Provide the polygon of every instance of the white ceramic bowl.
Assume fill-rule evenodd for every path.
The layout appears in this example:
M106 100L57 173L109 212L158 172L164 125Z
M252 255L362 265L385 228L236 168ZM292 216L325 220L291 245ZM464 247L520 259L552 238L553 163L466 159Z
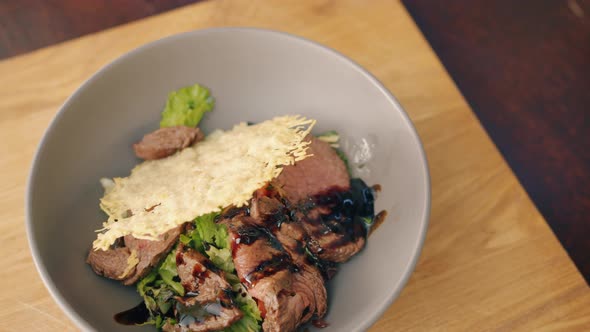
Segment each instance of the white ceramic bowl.
M426 233L430 204L429 176L425 154L412 123L393 96L372 76L355 63L334 51L312 42L283 33L247 28L223 28L190 32L163 39L136 49L103 68L80 87L66 102L48 129L38 149L29 178L26 206L28 237L36 265L51 294L74 322L83 329L105 331L149 331L155 329L122 326L113 321L113 314L136 305L140 300L134 289L95 275L85 263L87 251L104 216L97 205L103 192L98 179L102 177L126 176L137 161L129 145L156 127L168 92L197 82L209 86L217 102L215 111L207 114L201 126L207 131L217 128L228 128L241 121L260 121L282 114L300 114L319 120L314 132L336 129L346 141L345 150L352 155L363 145L370 147L372 157L359 161L365 164L359 171L367 184L381 184L383 189L376 202L376 210L386 209L389 214L384 224L371 236L365 249L349 262L341 266L340 272L329 284L329 327L321 331L361 331L374 323L398 295L414 268Z

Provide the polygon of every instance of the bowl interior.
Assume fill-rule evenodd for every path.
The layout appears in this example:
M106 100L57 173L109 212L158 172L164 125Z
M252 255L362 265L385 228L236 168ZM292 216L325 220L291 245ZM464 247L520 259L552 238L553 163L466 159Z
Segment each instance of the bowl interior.
M341 267L340 273L329 284L329 327L321 331L353 331L366 329L377 319L398 293L413 269L425 232L429 207L429 187L427 167L419 140L408 118L394 99L370 76L349 60L322 46L285 34L254 29L212 29L178 35L149 44L130 53L104 68L84 84L66 103L48 130L38 151L29 180L27 212L30 244L39 269L50 290L67 313L83 328L113 331L149 331L154 329L120 326L112 318L113 314L136 305L140 300L134 289L95 275L84 262L89 247L105 217L97 205L103 192L98 180L102 177L126 176L137 161L129 145L158 126L159 116L169 91L198 82L209 87L216 99L216 110L207 114L202 125L206 132L219 128L226 129L241 121L261 121L281 114L301 114L318 120L315 133L336 129L343 138L345 151L360 156L359 151L370 151L356 163L363 165L356 170L368 184L380 184L383 189L377 200L376 209L389 211L386 221L371 237L365 250Z

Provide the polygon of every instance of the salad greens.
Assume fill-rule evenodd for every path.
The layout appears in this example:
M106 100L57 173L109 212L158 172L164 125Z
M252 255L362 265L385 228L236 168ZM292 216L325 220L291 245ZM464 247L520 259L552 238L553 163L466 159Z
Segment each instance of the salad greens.
M194 224L195 228L186 234L180 234L180 242L184 245L199 251L207 256L215 266L225 272L225 277L232 287L233 300L244 315L241 319L223 331L228 332L252 332L261 330L261 320L260 312L256 303L241 283L236 273L231 254L231 249L229 237L226 226L214 222L219 213L215 212L195 218ZM155 269L137 284L137 290L142 297L153 318L145 324L152 324L161 329L166 321L173 323L166 315L172 307L174 301L173 296L184 296L184 290L178 279L175 256L177 250L172 250L159 267Z
M159 267L153 270L138 282L136 287L150 313L151 319L144 324L154 324L158 329L162 327L168 318L164 317L172 307L172 300L174 296L180 295L184 295L184 289L180 282L174 281L175 277L178 277L175 259L175 248L167 256Z
M202 118L205 112L211 111L215 105L215 101L208 89L198 84L182 88L169 94L165 108L162 114L162 118L160 123L160 127L183 126L196 127Z

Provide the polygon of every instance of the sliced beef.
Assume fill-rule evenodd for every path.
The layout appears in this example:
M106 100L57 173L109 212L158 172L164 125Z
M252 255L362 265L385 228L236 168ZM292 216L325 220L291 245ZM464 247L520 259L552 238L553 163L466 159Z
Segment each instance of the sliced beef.
M156 265L160 262L176 243L183 228L182 225L174 228L161 235L159 240L155 241L138 239L129 234L123 238L124 246L107 250L93 250L91 249L87 258L87 262L97 274L116 280L122 280L123 284L130 285L134 283L144 276ZM132 259L128 259L133 255Z
M180 225L172 229L161 235L157 241L138 239L130 235L124 237L125 246L131 251L136 251L139 261L135 269L135 273L124 280L122 284L131 285L149 273L149 271L161 261L176 243L183 229L184 225Z
M92 268L96 274L101 275L114 280L122 280L135 273L135 265L128 269L128 260L131 254L129 248L124 247L120 248L115 248L108 250L90 250L89 254L87 258L87 262Z
M274 331L293 331L300 325L308 321L314 316L321 317L325 315L327 308L327 298L323 280L320 274L311 266L305 266L299 271L282 270L258 280L254 286L248 289L251 296L258 300L261 310L264 314L263 330L267 332Z
M354 218L355 211L353 201L341 195L341 191L335 190L300 200L297 204L293 204L287 199L283 199L284 192L270 184L255 192L250 203L250 212L256 223L272 230L275 235L293 258L302 257L306 246L320 260L340 263L346 261L361 250L365 244L366 230L359 220Z
M308 249L320 259L322 260L340 263L344 262L348 260L362 249L366 243L366 230L359 220L351 216L347 216L341 213L336 215L325 211L331 211L325 208L317 208L303 215L299 213L301 224L309 237L307 245Z
M295 264L300 265L306 264L305 255L305 246L308 240L308 235L300 222L292 222L291 217L291 212L286 205L289 203L284 202L278 191L272 186L267 186L256 191L250 202L250 214L252 222L259 226L267 229L274 235L281 245L284 250L288 253Z
M253 287L248 290L251 296L259 301L259 305L264 313L264 319L262 327L265 332L293 331L303 322L303 317L306 313L305 301L301 294L295 293L292 286L293 278L292 273L287 270L282 270L272 275L262 279Z
M308 263L303 255L292 241L290 224L283 223L281 228L268 226L268 219L263 219L264 211L276 216L278 211L284 208L275 201L263 199L257 207L259 209L252 214L255 218L241 214L229 219L225 219L232 242L232 253L237 273L253 298L257 300L264 317L263 331L293 331L301 324L308 321L314 315L321 317L325 314L327 306L326 293L322 277L316 268ZM280 239L281 235L289 240L288 249ZM301 232L297 231L295 236L301 236Z
M324 198L336 197L339 192L347 192L350 188L350 180L345 164L328 143L312 138L308 151L312 156L284 168L281 174L275 179L274 184L280 188L287 200L291 203L295 218L304 228L308 236L308 247L319 259L334 262L345 262L361 250L364 246L366 233L362 224L351 215L347 216L334 207L334 202L325 202Z
M213 302L218 299L229 300L228 294L231 290L231 285L225 279L222 271L220 271L202 254L192 249L180 246L177 252L176 257L177 268L179 277L186 292L196 294L191 298L200 302Z
M265 228L258 226L253 218L245 216L237 216L227 222L229 235L232 242L232 254L237 273L243 283L248 287L254 287L259 280L283 270L287 270L295 268L287 252L283 250L282 246L274 236Z
M344 191L349 189L350 180L346 166L334 150L329 144L309 135L306 139L310 139L311 143L308 148L307 153L313 155L305 159L297 162L293 165L284 167L281 173L275 180L275 184L283 190L286 196L291 202L296 203L309 197L321 194L329 190L333 190L338 189Z
M304 315L301 320L302 322L306 322L314 316L319 317L323 317L327 311L327 292L324 285L324 279L316 267L312 265L307 264L301 266L300 271L297 273L293 274L292 290L297 294L299 294L303 300L306 310L304 310Z
M217 270L207 258L198 252L190 248L186 249L180 246L176 255L178 273L186 293L186 297L176 297L175 314L178 319L178 324L164 324L163 331L218 331L228 327L243 317L243 313L233 305L230 295L231 286L225 279L222 271Z
M282 245L285 251L287 251L295 264L299 266L302 266L309 263L305 255L305 247L308 240L308 236L301 223L289 222L284 222L281 226L275 230L274 234L277 239Z
M204 135L199 128L194 128L183 126L176 126L174 127L165 127L158 129L151 133L145 135L141 141L133 145L133 148L137 157L146 160L151 160L165 158L203 139Z

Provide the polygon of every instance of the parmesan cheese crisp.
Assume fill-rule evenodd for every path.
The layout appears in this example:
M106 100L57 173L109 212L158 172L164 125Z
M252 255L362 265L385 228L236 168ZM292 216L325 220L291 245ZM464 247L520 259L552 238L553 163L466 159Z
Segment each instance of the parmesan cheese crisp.
M299 116L282 116L255 125L239 124L229 131L216 131L207 136L204 140L167 158L143 162L134 168L128 177L106 180L105 193L99 204L109 217L93 243L94 249L107 249L117 238L130 234L137 238L155 240L163 233L187 221L230 205L242 206L248 203L254 191L279 175L283 167L308 157L306 153L310 141L304 141L316 121Z

